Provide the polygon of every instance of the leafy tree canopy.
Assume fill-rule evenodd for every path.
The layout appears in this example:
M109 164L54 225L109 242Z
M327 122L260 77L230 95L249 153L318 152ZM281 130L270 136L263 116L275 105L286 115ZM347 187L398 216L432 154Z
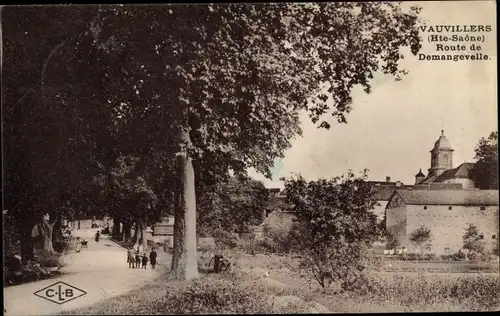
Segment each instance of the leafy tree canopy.
M478 144L475 149L475 157L477 160L471 172L471 176L477 187L481 189L498 189L498 132L492 132L487 139L483 138L480 139Z

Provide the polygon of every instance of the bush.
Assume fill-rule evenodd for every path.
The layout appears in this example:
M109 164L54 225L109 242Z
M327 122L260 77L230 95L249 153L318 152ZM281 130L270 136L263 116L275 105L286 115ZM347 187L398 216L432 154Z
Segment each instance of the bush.
M263 232L264 238L259 242L259 246L269 252L274 253L290 253L294 244L291 232L291 230L285 229L274 228L274 229L267 226L264 226Z
M395 249L399 247L400 245L398 241L394 236L393 234L387 233L386 242L386 244L385 249L388 250Z
M418 306L438 304L448 302L455 306L464 306L469 309L477 311L482 311L497 310L500 306L500 296L497 295L500 290L500 278L496 275L492 276L478 275L462 277L456 279L414 276L397 276L392 281L370 278L370 294L373 299L387 301L396 299L402 305L414 309Z
M29 261L18 270L9 270L4 268L4 280L7 285L13 285L45 279L51 276L51 272L43 268L37 263L33 261Z
M447 255L442 255L441 258L445 260L456 261L461 261L465 260L466 257L464 253L460 250L459 251L453 254Z
M238 238L231 233L223 229L218 229L214 231L214 237L215 243L217 248L224 249L230 248L228 249L236 248L238 244Z
M489 259L489 257L485 254L476 252L472 252L467 255L467 256L469 260L480 261L488 261Z
M110 234L110 230L109 226L106 226L105 228L101 230L101 234L109 235Z
M270 313L271 309L267 301L265 288L260 283L242 283L238 281L207 277L187 282L166 282L162 280L137 290L111 299L103 303L95 305L89 308L67 312L67 314L81 315L83 314L118 315L133 314L131 315L150 314L170 315L189 314L235 314Z
M56 252L63 252L67 249L69 245L69 241L63 240L59 240L61 241L53 241L54 249Z
M36 257L36 261L40 264L41 267L60 267L64 265L62 255L59 253L53 253L47 252L41 251L43 252L38 253Z

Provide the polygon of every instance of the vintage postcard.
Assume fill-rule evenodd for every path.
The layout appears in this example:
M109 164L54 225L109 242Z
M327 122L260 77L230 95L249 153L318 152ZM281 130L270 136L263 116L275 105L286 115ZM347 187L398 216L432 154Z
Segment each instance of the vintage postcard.
M4 314L9 316L38 315L96 315L330 313L500 311L497 68L496 2L488 1L367 2L239 3L108 5L23 5L1 6Z

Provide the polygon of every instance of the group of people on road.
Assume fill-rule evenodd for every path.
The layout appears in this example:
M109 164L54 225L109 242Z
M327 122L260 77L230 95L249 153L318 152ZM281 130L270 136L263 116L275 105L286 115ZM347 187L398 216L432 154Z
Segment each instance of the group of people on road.
M150 262L152 269L156 269L155 268L157 261L157 254L154 247L149 254L149 258L146 254L142 249L143 247L136 244L133 248L128 250L127 255L127 262L130 268L141 269L147 269L148 260Z

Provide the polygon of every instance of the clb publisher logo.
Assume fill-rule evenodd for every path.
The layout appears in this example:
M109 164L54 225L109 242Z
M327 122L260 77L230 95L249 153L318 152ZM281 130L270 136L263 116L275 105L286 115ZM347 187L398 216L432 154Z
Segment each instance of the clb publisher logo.
M82 290L63 282L58 282L53 284L34 293L37 296L58 304L63 304L87 294L86 292Z

